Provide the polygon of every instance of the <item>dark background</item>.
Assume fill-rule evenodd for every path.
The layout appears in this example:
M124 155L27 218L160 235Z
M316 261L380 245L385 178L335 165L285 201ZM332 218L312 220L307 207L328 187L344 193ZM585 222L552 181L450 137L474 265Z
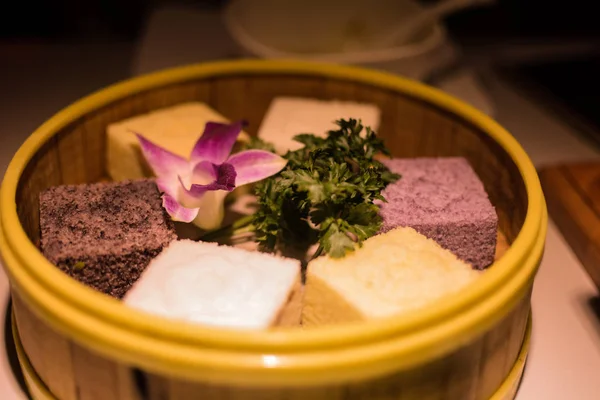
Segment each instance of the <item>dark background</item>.
M226 0L39 0L1 1L0 16L0 39L35 38L46 38L50 39L111 37L127 39L135 38L139 34L144 18L152 7L167 3L182 3L199 7L220 7L226 4ZM553 3L547 0L498 0L495 6L463 12L448 19L448 26L454 35L469 42L494 39L565 37L573 38L582 37L600 37L600 26L595 8L594 1L576 0ZM422 3L432 3L436 0L421 0Z
M549 0L496 0L495 4L454 14L445 21L450 36L461 46L463 53L461 63L481 70L480 60L484 59L502 77L540 104L545 106L580 131L583 137L600 146L600 75L600 28L594 0L573 0L553 3ZM66 89L52 87L52 66L32 65L32 48L18 44L52 44L60 47L48 51L48 57L59 58L63 55L79 54L76 65L53 64L57 77L66 68L91 82L94 76L106 75L107 81L98 83L104 85L127 77L137 41L143 33L145 20L154 8L166 5L181 4L202 9L219 9L227 4L228 0L0 0L0 46L0 71L6 76L18 74L22 77L43 75L36 80L41 96L46 93L41 89L48 87L47 96L55 96ZM520 56L533 54L527 46L540 44L544 45L562 43L563 48L570 49L582 44L591 45L594 52L558 57L554 54L549 57L532 56L533 64L526 60L505 60L506 48L521 47ZM115 42L130 49L125 57L95 48L109 42L114 46ZM17 94L24 85L34 85L26 79L15 88ZM122 71L111 75L104 73L109 64L112 71ZM423 4L434 3L439 0L418 0ZM439 76L443 77L449 72L442 70ZM17 99L13 97L9 100L14 103Z

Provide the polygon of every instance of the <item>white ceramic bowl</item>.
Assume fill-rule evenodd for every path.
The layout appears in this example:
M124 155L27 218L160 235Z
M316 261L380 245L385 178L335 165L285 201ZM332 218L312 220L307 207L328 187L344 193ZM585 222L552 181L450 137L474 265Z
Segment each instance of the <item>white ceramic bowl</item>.
M388 30L391 25L403 15L419 12L422 6L412 0L379 0L375 2L364 0L335 0L323 1L316 0L294 1L264 0L232 0L224 13L224 22L231 35L241 48L244 55L268 59L290 59L360 65L402 73L404 65L408 65L414 60L437 51L446 41L446 30L439 24L434 24L419 35L413 43L387 48L378 48L368 45L368 39Z

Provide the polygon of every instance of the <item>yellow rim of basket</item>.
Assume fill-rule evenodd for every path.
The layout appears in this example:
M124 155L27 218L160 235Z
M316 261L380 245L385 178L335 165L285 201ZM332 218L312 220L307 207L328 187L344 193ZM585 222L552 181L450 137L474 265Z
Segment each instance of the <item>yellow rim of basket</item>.
M507 400L515 398L519 388L523 375L530 346L532 326L531 312L528 319L523 342L516 361L508 375L496 392L491 396L489 400ZM22 346L19 335L14 313L11 312L11 329L19 362L29 391L34 400L53 400L57 399L50 391L32 366Z
M212 362L235 371L238 367L259 369L270 366L261 354L276 354L278 365L273 371L289 366L307 373L321 370L321 366L312 364L317 361L340 366L338 362L322 356L333 350L346 351L348 367L361 357L372 358L372 354L363 354L357 349L350 351L349 346L359 347L374 342L392 341L397 344L403 340L392 353L415 362L439 353L440 336L448 336L443 342L446 350L457 347L464 339L477 334L497 321L510 310L506 305L514 303L532 281L539 264L546 230L546 208L537 174L529 158L515 139L494 121L472 107L440 91L414 81L384 73L355 67L284 61L243 60L211 63L167 70L119 83L91 95L62 110L37 129L18 150L8 167L0 193L1 251L5 259L6 269L18 290L33 308L56 329L89 346L119 359L142 364L156 364L157 368L183 372L183 365L208 365ZM396 91L424 101L456 114L485 132L507 151L519 169L526 187L529 202L525 221L519 234L504 256L475 283L456 295L439 301L424 309L399 316L357 324L308 330L278 330L267 332L250 332L211 328L167 320L129 309L116 300L95 291L70 278L48 262L29 239L20 224L16 210L15 197L20 175L35 152L60 129L89 112L124 97L153 88L192 80L236 74L256 75L267 74L319 76L367 84ZM236 353L241 365L229 365L230 360L218 351ZM464 321L465 314L471 316L471 321ZM166 355L157 350L166 351L170 348L171 353ZM442 326L446 334L435 331ZM303 363L295 363L297 357Z

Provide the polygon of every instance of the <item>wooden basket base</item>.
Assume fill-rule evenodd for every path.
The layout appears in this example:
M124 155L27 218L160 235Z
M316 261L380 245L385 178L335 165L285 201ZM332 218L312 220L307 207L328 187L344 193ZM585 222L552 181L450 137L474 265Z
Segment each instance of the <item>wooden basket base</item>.
M11 309L12 334L13 334L16 351L26 384L31 398L35 400L59 400L51 393L33 368L28 359L21 344L14 316ZM530 313L523 343L516 362L510 372L507 378L496 392L489 400L513 400L516 396L524 370L529 348L531 333L531 315Z

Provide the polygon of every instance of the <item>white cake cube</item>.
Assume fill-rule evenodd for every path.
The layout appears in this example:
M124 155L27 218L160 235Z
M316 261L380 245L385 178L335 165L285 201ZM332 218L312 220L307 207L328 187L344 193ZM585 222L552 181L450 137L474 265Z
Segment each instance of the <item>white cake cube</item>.
M213 243L178 240L173 242L155 258L124 297L124 301L128 306L156 315L199 324L242 329L265 329L275 325L299 325L301 313L301 289L300 277L301 269L299 261L264 253L254 252L228 246L220 246Z

